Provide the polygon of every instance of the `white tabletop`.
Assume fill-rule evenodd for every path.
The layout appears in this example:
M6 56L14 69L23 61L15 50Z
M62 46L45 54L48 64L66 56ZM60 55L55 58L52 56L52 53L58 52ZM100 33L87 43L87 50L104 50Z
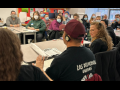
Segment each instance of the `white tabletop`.
M114 31L117 37L118 35L120 38L120 30L114 30Z
M33 30L29 31L31 30L26 29L26 27L21 26L19 27L7 27L7 28L12 30L12 28L15 32L16 31L23 33L28 33L33 32ZM34 32L37 32L35 29ZM28 30L28 31L27 32L27 30Z
M65 50L66 50L67 47L66 46L62 40L55 40L57 41L52 40L51 41L47 41L36 43L35 43L39 48L40 46L41 50L43 50L47 48L56 48L62 52ZM38 55L30 46L30 44L25 44L27 45L21 45L21 49L23 53L23 60L26 62L30 62L35 61Z

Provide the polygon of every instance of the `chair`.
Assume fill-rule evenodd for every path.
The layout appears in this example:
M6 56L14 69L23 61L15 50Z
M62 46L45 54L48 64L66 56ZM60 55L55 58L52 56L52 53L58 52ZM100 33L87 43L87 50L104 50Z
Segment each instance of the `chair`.
M120 37L116 36L116 45L119 43L120 39Z
M95 54L96 61L96 65L95 72L96 73L100 75L103 81L120 81L120 78L118 72L116 68L116 62L117 48L113 48L115 49L109 51L101 52Z

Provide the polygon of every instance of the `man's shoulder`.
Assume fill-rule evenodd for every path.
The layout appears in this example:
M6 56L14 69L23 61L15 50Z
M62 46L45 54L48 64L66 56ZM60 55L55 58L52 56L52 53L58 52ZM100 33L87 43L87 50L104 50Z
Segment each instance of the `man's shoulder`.
M8 16L7 19L11 19L11 16Z

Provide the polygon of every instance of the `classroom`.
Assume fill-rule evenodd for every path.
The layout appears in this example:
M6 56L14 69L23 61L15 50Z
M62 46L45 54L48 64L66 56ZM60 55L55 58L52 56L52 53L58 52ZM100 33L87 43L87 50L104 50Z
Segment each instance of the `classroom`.
M120 81L120 22L120 8L0 8L0 67L0 81Z

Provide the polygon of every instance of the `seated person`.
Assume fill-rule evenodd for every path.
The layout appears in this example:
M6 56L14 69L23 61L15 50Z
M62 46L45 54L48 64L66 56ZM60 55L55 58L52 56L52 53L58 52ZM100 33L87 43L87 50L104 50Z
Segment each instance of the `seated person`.
M64 10L63 16L65 17L65 14L66 12L69 13L68 11ZM68 17L70 17L70 14L68 14Z
M28 21L30 22L26 25L26 29L36 30L37 31L36 36L36 38L37 42L41 42L42 41L44 32L45 32L46 26L45 22L41 19L38 11L36 11L33 13L33 17L31 21ZM26 35L26 42L28 45L27 39L32 39L35 37L32 35Z
M106 28L108 32L112 39L114 46L115 48L116 44L116 36L112 27L108 27L108 21L104 20L101 20L101 22Z
M89 21L90 23L90 24L95 21L96 21L96 15L94 14L93 13Z
M59 37L62 37L63 33L63 31L59 29L59 26L62 24L63 18L61 15L57 15L55 19L56 20L53 20L49 27L49 29L50 32L48 32L47 32L49 35L49 40L61 38ZM52 33L50 36L50 33L51 32Z
M63 22L61 23L66 24L71 20L68 15L69 15L69 12L65 12L65 16L63 16Z
M95 21L98 22L102 21L101 20L101 16L97 16Z
M9 16L6 20L6 25L12 27L19 27L21 22L20 21L19 17L16 16L16 12L15 11L11 11L11 16Z
M88 15L86 13L81 20L82 20L84 27L85 25L86 33L89 28L90 28L90 24L88 20Z
M79 16L76 12L73 16L73 18L81 22L82 24L82 20L79 19Z
M108 24L108 27L112 25L111 24L110 20L107 19L107 15L106 14L103 16L103 20L106 20Z
M45 30L48 30L50 25L52 21L49 19L49 15L47 13L44 17L43 21L45 22L46 26L47 29Z
M74 19L71 19L67 24L64 29L63 40L67 48L63 53L55 58L54 59L51 64L46 70L47 75L53 80L56 81L85 81L87 76L85 75L92 76L95 72L95 70L96 62L94 54L87 48L83 46L81 46L81 42L83 37L84 37L85 31L84 25L78 21ZM43 69L42 65L45 63L41 62L40 63L41 59L40 57L39 62L37 61L36 60L36 64L38 67L41 66L40 68ZM91 62L92 63L88 65L89 62Z
M43 11L41 11L40 14L40 18L43 19L44 19L44 15L45 15Z
M49 30L61 31L59 28L60 25L62 24L63 18L61 15L57 15L56 19L52 21L52 22L49 27Z
M50 79L50 78L44 71L37 67L30 65L21 65L23 61L23 54L21 50L21 47L20 40L17 35L12 32L12 31L8 29L0 28L0 42L1 40L0 45L0 73L1 73L0 76L0 81L52 81L52 79ZM4 41L3 39L4 37Z
M91 23L90 29L90 33L92 40L91 41L90 50L95 54L99 52L102 52L112 50L112 48L114 44L112 43L112 39L109 35L105 27L102 23L96 22L92 22L94 23Z
M115 15L115 21L114 19L111 26L113 29L120 30L120 15L118 14Z

